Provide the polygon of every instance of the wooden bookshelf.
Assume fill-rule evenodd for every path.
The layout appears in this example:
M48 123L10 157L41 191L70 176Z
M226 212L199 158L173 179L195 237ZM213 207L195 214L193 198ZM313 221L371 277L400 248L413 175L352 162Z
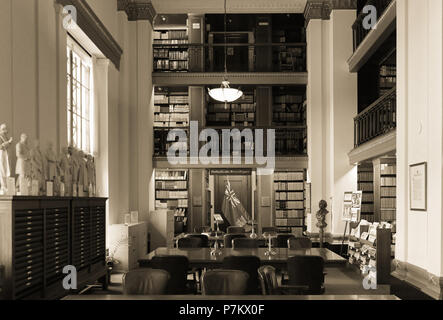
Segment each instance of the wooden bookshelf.
M377 223L367 226L358 226L359 232L352 231L353 233L350 237L348 248L348 255L349 263L357 267L362 274L376 280L378 284L390 284L391 258L391 229L387 229ZM361 237L366 233L367 236Z
M243 90L244 94L240 99L233 103L223 104L225 103L220 103L214 100L207 94L206 122L206 126L211 127L254 127L256 122L256 92L255 88L247 88Z
M396 221L396 158L382 158L374 160L374 187L375 209L378 221L393 223Z
M299 171L280 171L274 173L274 199L275 203L274 226L277 227L280 233L291 233L297 236L302 236L305 229L305 188L306 174L304 170Z
M156 170L155 175L155 204L156 210L166 209L174 211L175 222L182 222L185 227L188 219L188 206L189 174L188 170ZM176 228L175 233L181 233L185 230L177 230Z
M167 137L170 130L175 129L189 130L190 114L190 110L188 90L187 88L174 88L156 87L154 97L154 156L165 156L169 147L173 142L168 142Z
M272 125L278 127L301 125L306 125L306 87L273 87L273 114Z
M362 197L361 218L370 222L375 222L374 209L374 173L372 161L367 163L363 163L358 166L358 190L362 191L363 193Z
M188 39L188 28L184 28L181 30L155 30L154 33L153 50L154 72L186 72L189 68Z

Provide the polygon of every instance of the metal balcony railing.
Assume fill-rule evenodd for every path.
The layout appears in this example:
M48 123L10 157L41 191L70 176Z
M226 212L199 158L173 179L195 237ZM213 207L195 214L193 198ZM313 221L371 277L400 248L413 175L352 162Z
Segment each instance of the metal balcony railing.
M396 89L395 87L380 98L354 118L354 126L355 148L379 136L396 129Z

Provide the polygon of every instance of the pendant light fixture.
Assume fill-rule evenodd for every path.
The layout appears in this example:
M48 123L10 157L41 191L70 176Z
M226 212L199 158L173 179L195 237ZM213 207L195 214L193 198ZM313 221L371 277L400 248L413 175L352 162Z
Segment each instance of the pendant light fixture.
M210 97L219 102L224 102L225 104L229 103L234 102L243 96L243 92L241 90L230 88L230 83L227 77L228 70L227 69L227 0L224 0L224 59L225 57L224 64L224 78L221 84L221 88L208 89Z

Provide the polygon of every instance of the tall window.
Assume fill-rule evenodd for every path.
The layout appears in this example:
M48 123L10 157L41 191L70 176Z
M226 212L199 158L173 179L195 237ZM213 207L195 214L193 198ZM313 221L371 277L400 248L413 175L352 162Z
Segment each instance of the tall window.
M91 136L93 121L91 121L93 117L92 80L92 60L89 54L78 45L72 38L68 37L67 48L67 95L68 99L67 103L68 131L68 144L82 150L88 154L92 153L91 146Z

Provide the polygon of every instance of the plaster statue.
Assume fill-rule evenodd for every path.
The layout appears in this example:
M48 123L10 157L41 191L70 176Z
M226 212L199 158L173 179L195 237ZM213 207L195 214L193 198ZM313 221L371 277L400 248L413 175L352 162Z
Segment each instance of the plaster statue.
M326 216L329 212L330 211L326 210L327 206L327 202L324 200L319 201L319 206L320 210L316 212L316 217L318 221L316 225L319 229L320 237L320 247L322 248L323 246L324 230L327 226L327 224L325 220Z
M11 176L10 169L9 158L8 153L8 149L13 141L13 138L8 138L8 130L6 124L2 124L0 127L0 194L5 194L7 187L7 178Z
M30 149L28 145L28 138L26 134L22 133L19 141L16 145L16 156L17 158L15 174L18 175L18 180L17 185L20 191L22 181L25 181L30 178Z
M37 139L34 143L32 150L31 148L30 157L30 175L32 180L34 180L38 181L39 187L39 191L40 193L45 190L44 189L44 183L45 179L44 170L44 158L41 152L40 148L40 144L38 140Z
M65 187L65 195L69 196L72 195L72 165L71 167L72 160L70 156L69 150L66 146L62 150L58 163L59 165L59 169L61 180L64 183Z
M56 155L53 149L53 145L52 142L48 142L47 147L45 151L45 177L47 181L55 181L55 179L57 175L56 168L56 164L57 160Z
M69 147L69 151L71 162L71 163L72 183L78 185L79 181L79 175L80 165L78 151L77 149L73 147Z
M78 151L78 155L79 171L79 180L78 184L83 186L83 191L87 191L88 189L88 173L86 160L86 156L83 151Z
M96 173L95 164L93 156L89 155L87 157L87 161L88 181L88 187L91 186L92 188L92 192L95 196L96 188Z

